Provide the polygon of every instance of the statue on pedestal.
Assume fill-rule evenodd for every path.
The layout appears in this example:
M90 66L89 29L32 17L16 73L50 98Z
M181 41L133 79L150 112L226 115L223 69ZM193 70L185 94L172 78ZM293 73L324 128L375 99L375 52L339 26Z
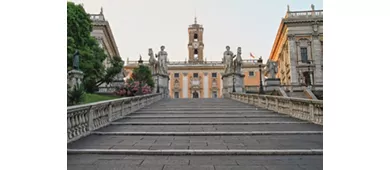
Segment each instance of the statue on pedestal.
M235 73L241 73L242 64L242 60L241 56L242 52L241 51L241 47L238 47L237 52L237 56L234 62L235 66Z
M233 68L233 60L235 56L233 53L233 52L230 51L230 47L228 46L226 46L226 50L223 55L224 71L225 74L231 73Z
M80 51L76 50L73 56L73 69L78 70L79 70L79 52Z
M270 75L270 78L275 79L276 77L277 71L278 73L277 63L269 59L268 60L266 66L267 64L267 69L266 73L267 71Z
M167 64L167 57L168 55L166 51L164 51L165 47L166 46L161 46L161 51L159 51L159 52L156 56L157 59L158 57L158 72L161 74L167 74L168 69Z
M157 73L157 62L155 58L154 59L154 54L152 48L149 48L149 52L148 54L150 58L149 59L149 67L151 71L152 75Z

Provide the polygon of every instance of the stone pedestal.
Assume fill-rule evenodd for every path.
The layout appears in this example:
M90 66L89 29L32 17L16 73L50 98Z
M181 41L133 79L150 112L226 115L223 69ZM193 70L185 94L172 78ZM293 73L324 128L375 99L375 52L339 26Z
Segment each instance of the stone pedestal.
M162 93L163 93L164 98L170 97L169 96L169 76L164 74L154 74L152 75L155 85L155 86L153 90L153 93L156 93L157 91L157 87L159 87L159 92Z
M68 86L72 89L77 85L75 84L79 85L83 82L82 81L84 73L82 71L78 70L72 70L68 72L68 77L67 75L68 80L67 82Z
M265 85L265 87L264 87L266 92L270 91L274 91L275 89L277 92L280 86L280 79L278 78L269 78L264 81Z
M224 98L225 97L231 92L233 92L233 78L235 78L234 82L235 86L235 89L236 93L243 93L244 91L244 79L245 75L238 73L230 73L228 74L223 74L222 76L223 84L223 88L222 93Z

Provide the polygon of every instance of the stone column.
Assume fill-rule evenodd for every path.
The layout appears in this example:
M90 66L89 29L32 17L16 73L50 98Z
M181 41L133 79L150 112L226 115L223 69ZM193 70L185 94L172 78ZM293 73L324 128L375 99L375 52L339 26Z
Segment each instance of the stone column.
M323 85L323 72L321 66L322 68L322 60L323 60L321 52L321 43L318 35L313 35L312 37L313 55L314 63L315 67L314 72L314 85Z
M296 66L297 66L297 48L295 40L295 36L293 35L288 35L289 54L290 62L290 67L291 81L291 85L299 85L298 74Z
M188 98L188 73L183 73L183 84L182 88L183 98Z
M209 98L209 86L208 88L209 82L208 73L206 72L204 73L203 86L203 98Z

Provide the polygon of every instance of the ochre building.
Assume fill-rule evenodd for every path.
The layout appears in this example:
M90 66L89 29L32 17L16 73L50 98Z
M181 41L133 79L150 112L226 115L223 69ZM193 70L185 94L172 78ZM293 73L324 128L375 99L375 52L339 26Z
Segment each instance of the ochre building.
M221 80L224 69L222 61L205 61L204 50L205 46L203 37L204 27L197 22L195 17L195 22L188 27L188 61L172 61L168 62L168 71L170 80L169 83L169 92L171 98L221 98L223 85ZM243 62L242 72L245 76L244 81L247 90L258 88L260 80L257 59L245 60ZM128 59L125 69L128 74L128 78L131 76L132 70L138 66L138 61L130 61ZM148 62L144 59L143 65L148 65Z

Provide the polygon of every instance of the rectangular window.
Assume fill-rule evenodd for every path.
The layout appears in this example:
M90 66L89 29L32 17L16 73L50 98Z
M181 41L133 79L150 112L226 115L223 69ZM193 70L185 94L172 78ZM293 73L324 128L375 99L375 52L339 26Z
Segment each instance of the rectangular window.
M217 77L217 73L212 73L212 78L216 78Z
M193 77L196 78L198 78L198 73L193 73Z
M252 76L250 77L254 76L254 71L249 71L249 76Z
M177 78L179 78L179 73L174 73L174 77Z
M175 92L174 94L174 98L179 98L179 92Z
M300 51L301 49L300 53L301 51L301 59L302 63L307 63L308 61L308 57L307 48L305 47L301 47Z

